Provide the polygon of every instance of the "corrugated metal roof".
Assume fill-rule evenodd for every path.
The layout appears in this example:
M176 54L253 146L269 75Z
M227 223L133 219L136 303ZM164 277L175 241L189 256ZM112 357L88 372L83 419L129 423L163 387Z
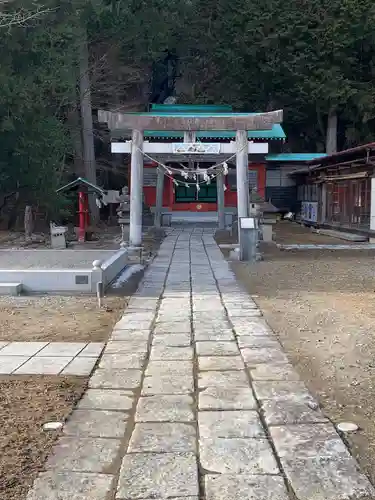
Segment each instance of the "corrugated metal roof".
M310 161L319 158L325 157L327 155L323 153L281 153L279 154L270 154L266 156L266 160L273 162L273 161L278 162L293 162Z

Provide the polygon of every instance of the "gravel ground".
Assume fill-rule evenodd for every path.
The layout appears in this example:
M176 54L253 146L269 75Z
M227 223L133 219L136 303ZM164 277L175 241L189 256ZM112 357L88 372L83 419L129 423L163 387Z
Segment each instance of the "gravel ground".
M325 413L333 422L348 421L355 422L361 429L348 437L348 443L352 451L371 480L375 483L375 292L374 270L375 253L363 251L331 251L315 252L307 251L281 252L272 245L265 248L265 260L254 265L236 262L232 265L239 279L254 297L266 318L279 337L287 353L311 391L317 396ZM280 224L277 232L278 242L296 243L327 242L327 237L311 234L309 230L293 224ZM339 244L340 240L333 239Z
M23 379L19 378L0 379L0 500L24 500L28 490L37 474L41 470L45 460L51 451L58 434L54 432L47 433L41 428L44 423L50 421L63 421L69 414L73 406L80 398L86 386L87 381L81 378L67 377L36 377Z

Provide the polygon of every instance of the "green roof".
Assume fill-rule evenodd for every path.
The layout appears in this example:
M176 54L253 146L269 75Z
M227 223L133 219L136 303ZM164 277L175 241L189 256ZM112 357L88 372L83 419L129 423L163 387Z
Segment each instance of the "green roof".
M213 113L232 112L233 110L232 105L201 105L179 104L170 105L166 104L151 104L151 112L163 113L182 113L186 112L191 113Z
M279 154L270 154L266 156L266 160L272 162L299 162L308 161L327 156L323 153L281 153Z
M271 130L254 130L248 132L248 139L260 139L281 140L286 138L285 132L280 124L274 124ZM235 138L235 131L200 131L195 134L198 139L206 138L209 139L228 139ZM145 131L144 136L148 138L158 139L156 138L165 139L183 139L184 134L180 131Z

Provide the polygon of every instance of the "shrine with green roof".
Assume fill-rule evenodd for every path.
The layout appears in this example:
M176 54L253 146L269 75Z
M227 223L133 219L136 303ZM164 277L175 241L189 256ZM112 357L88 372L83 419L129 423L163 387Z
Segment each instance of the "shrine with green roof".
M170 130L163 126L156 130L151 127L143 130L143 198L146 205L154 211L157 201L157 171L161 164L165 170L162 189L162 211L172 213L175 220L187 218L191 220L199 213L198 220L213 220L217 219L218 203L217 179L214 175L207 184L200 184L198 189L183 177L184 169L201 171L219 163L225 161L229 167L224 179L224 198L225 212L235 214L237 210L237 190L235 130L205 129L187 131L182 129ZM248 146L248 193L256 193L258 198L274 203L280 210L292 210L296 197L296 189L293 178L288 173L320 155L313 153L284 153L286 135L281 123L273 123L263 129L257 126L247 132ZM177 123L179 118L189 121L209 120L214 117L219 119L228 120L252 117L265 116L265 113L236 113L231 105L151 104L148 113L127 113L125 121L116 113L108 113L102 121L106 121L111 134L111 153L122 154L130 154L132 150L132 130L127 127L127 120L136 123L138 119L144 123L156 123L162 119L171 119L171 123ZM191 155L191 150L186 149L189 144L197 149ZM168 168L173 170L173 175L168 175Z

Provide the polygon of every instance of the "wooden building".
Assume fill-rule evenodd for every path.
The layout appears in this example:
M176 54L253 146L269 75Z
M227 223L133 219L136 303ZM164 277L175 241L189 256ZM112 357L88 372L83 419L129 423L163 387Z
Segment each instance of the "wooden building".
M296 170L290 174L297 184L297 197L300 208L301 219L312 224L334 228L370 234L375 230L375 186L374 182L375 152L375 143L371 143L320 158L309 161L305 167Z

